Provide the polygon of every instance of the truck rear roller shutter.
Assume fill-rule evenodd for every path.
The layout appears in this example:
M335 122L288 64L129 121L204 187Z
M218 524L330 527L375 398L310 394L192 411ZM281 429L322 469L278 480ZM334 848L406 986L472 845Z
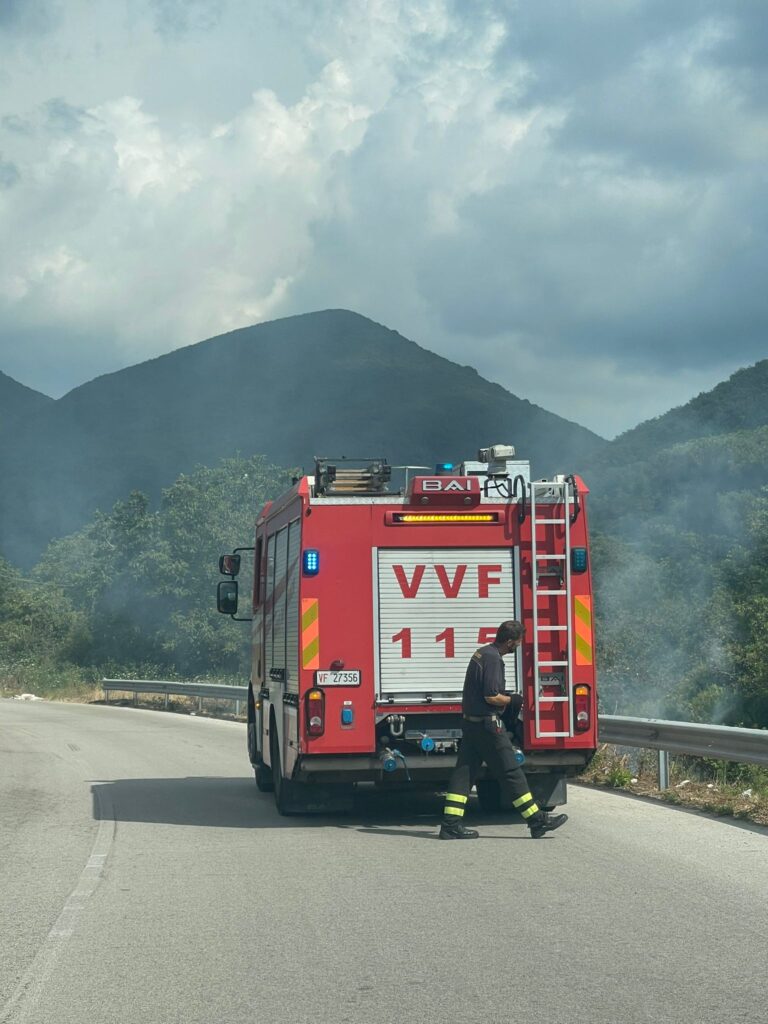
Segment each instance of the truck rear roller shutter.
M380 697L421 698L430 693L435 699L457 699L461 694L467 663L478 646L491 642L500 622L517 617L514 548L409 549L378 549L374 555L374 611L379 689ZM507 689L516 689L516 661L510 657L506 661Z

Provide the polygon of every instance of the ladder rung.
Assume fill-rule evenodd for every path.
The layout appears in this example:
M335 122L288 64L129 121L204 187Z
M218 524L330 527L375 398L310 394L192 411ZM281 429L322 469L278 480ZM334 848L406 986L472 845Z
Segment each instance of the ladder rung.
M564 560L567 556L564 554L537 554L537 560Z
M537 519L533 520L534 525L553 524L558 524L563 525L565 522L565 517L561 518L555 518Z
M570 737L572 733L568 732L538 732L536 738L545 738L566 737Z
M568 665L568 661L556 660L539 660L538 664L540 668L541 666L552 667L556 666L560 667Z
M537 596L546 595L566 595L568 591L564 590L548 590L540 589L535 591Z
M568 627L564 625L537 625L537 631L567 631Z
M539 702L567 702L570 698L567 696L548 696L539 694Z

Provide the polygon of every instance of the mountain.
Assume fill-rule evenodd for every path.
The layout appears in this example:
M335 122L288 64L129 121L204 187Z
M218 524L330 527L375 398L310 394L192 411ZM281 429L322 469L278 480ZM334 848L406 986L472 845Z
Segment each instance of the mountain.
M396 332L348 310L327 310L260 324L216 337L91 381L37 412L18 442L0 448L0 472L6 484L0 497L0 551L11 563L30 564L50 540L79 528L98 509L105 510L134 488L155 497L180 474L232 454L264 453L275 464L311 467L312 456L385 457L393 464L433 464L437 461L474 457L478 446L500 442L514 443L522 457L530 458L537 474L578 471L586 459L608 445L602 438L488 382L471 369L431 353Z
M661 449L695 439L747 430L768 425L768 358L748 367L739 370L708 392L702 393L683 406L675 408L660 416L644 422L620 435L602 450L598 464L615 464L645 457Z
M19 383L0 371L0 445L6 447L25 430L27 421L45 407L53 404L54 400Z
M588 459L583 471L593 493L594 526L615 535L650 537L662 528L708 535L731 536L734 530L734 508L727 494L755 493L768 484L768 359L740 370L708 392L700 394L686 404L625 432Z

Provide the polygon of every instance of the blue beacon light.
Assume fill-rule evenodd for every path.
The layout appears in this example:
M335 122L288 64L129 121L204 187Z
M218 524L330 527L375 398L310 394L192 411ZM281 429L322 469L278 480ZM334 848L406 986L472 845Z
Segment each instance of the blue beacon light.
M571 569L573 573L578 574L586 572L588 565L588 553L586 547L574 547L571 551Z
M303 574L306 576L316 576L319 572L319 551L316 549L304 549L302 558Z

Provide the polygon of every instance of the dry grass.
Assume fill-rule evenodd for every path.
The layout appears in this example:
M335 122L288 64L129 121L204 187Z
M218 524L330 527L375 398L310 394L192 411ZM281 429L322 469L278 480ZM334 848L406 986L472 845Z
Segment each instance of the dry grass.
M720 816L727 816L768 826L768 770L752 765L738 765L690 757L670 758L670 788L659 792L657 772L657 752L653 750L631 750L603 744L591 764L579 778L583 783L618 789L682 806L698 809Z
M103 691L99 688L98 697L92 702L120 706L134 706L147 709L204 717L212 717L237 721L246 721L246 716L243 709L244 701L241 702L241 715L235 715L234 711L235 705L230 701L220 701L210 698L203 698L201 711L197 697L187 697L179 695L169 695L168 706L166 710L165 695L139 694L135 706L132 693L110 692L109 701L105 701Z

